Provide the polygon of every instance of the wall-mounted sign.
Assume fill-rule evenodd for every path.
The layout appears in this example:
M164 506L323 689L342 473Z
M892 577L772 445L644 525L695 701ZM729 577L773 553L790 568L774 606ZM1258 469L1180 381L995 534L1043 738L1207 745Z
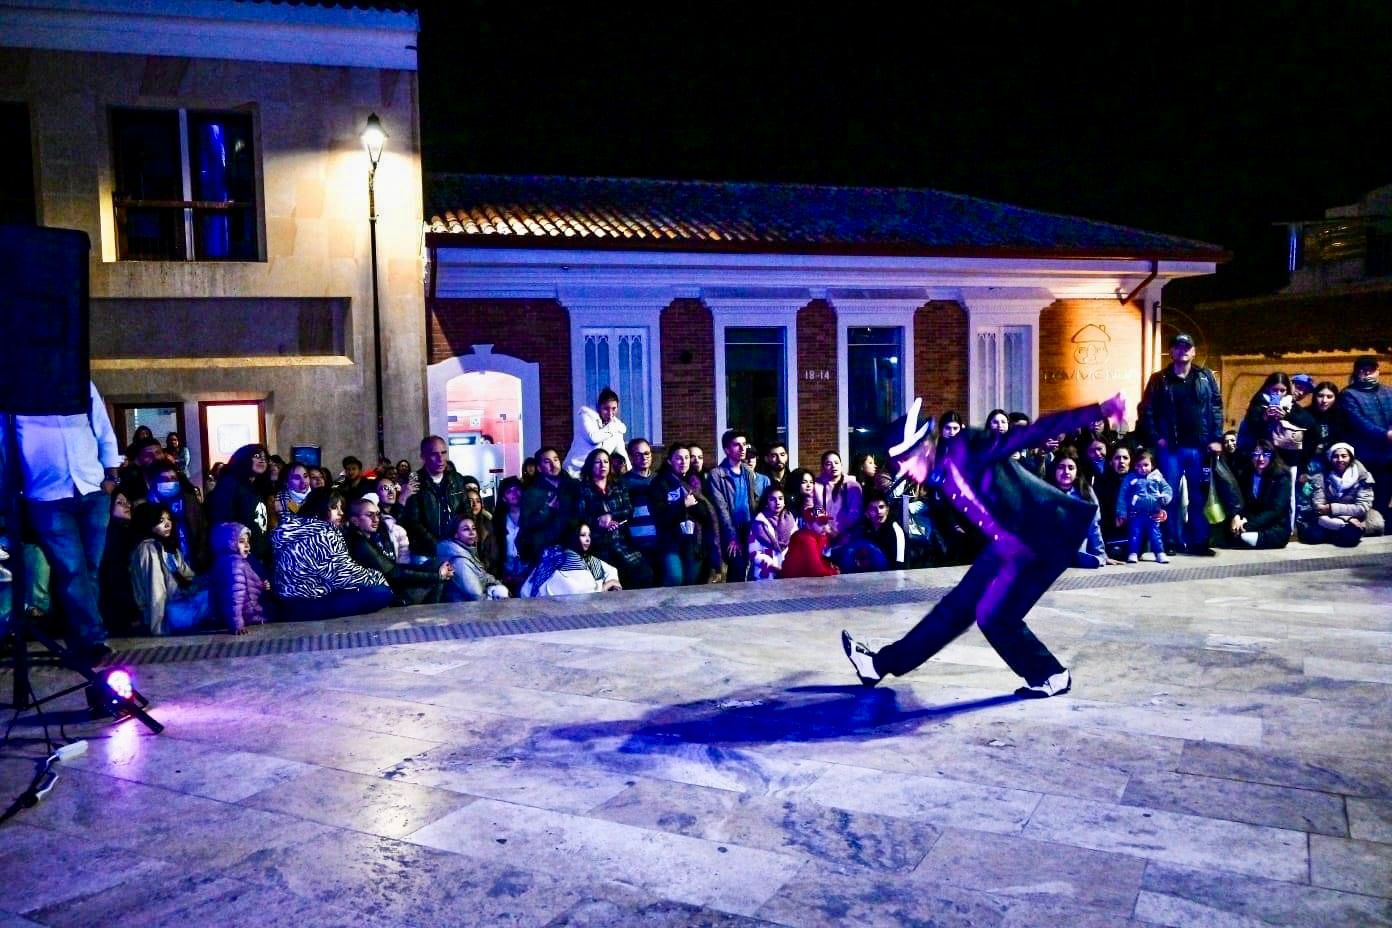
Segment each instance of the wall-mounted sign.
M827 369L804 369L802 372L802 379L808 381L828 381L833 379L831 371Z

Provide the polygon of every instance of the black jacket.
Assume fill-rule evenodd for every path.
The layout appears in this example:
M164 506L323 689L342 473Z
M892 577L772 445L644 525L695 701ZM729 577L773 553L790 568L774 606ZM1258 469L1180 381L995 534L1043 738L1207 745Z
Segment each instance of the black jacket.
M412 550L421 553L433 553L439 541L447 535L450 519L463 511L466 504L466 486L464 477L447 469L439 486L435 485L428 473L423 469L418 472L420 489L408 498L399 521L409 536Z
M1177 379L1172 374L1172 365L1152 374L1146 387L1141 405L1141 426L1153 443L1163 440L1172 447L1178 442L1178 419L1173 388ZM1196 364L1191 367L1191 375L1197 379L1195 383L1204 435L1201 443L1205 446L1221 440L1223 421L1222 398L1216 379L1210 370Z
M362 567L382 573L402 603L416 604L424 602L439 602L444 583L439 576L439 560L433 559L421 565L397 563L394 554L381 539L363 532L354 525L349 524L343 529L349 556Z
M577 519L579 485L575 479L562 471L557 485L553 487L547 477L541 476L524 489L519 520L518 553L526 561L533 564L548 547L563 543L566 534Z
M1253 492L1253 472L1249 465L1236 475L1242 499L1222 500L1230 516L1240 514L1246 519L1246 531L1258 533L1257 547L1265 549L1285 547L1290 540L1292 513L1291 479L1288 468L1281 465L1278 459L1273 458Z

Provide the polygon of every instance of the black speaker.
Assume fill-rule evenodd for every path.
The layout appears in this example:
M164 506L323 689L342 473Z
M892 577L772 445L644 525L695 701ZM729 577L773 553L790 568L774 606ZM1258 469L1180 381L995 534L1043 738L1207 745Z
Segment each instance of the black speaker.
M89 266L90 240L84 231L17 225L0 225L0 412L27 415L66 415L87 413L90 401Z

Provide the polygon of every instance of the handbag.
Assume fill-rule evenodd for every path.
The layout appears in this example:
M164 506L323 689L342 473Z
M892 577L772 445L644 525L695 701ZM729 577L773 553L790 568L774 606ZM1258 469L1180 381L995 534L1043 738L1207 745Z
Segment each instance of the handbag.
M1220 481L1224 481L1230 486L1236 483L1235 479L1221 455L1214 454L1210 472L1210 477L1205 504L1203 510L1206 521L1211 525L1218 525L1226 522L1228 517L1219 489Z

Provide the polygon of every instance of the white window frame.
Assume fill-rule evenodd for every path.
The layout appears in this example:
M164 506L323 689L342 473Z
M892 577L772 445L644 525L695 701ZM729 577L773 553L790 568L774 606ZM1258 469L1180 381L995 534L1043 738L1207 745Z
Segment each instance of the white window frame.
M565 300L570 319L572 390L572 414L582 406L592 406L597 397L585 395L585 331L597 329L644 329L648 351L646 370L650 434L639 436L630 431L626 438L644 437L653 445L662 445L662 382L659 373L662 369L660 316L663 306L626 307L621 305L604 305L600 303L576 305L573 301ZM628 424L623 412L625 398L621 393L619 418Z
M1028 413L1032 419L1037 416L1037 370L1031 370L1032 365L1037 367L1037 352L1035 348L1035 332L1029 325L1016 322L978 326L974 328L970 362L977 374L972 387L977 393L972 400L973 409L981 407L980 417L992 409L1003 408L1008 412L1018 411L1006 400L1005 377L1005 337L1007 330L1023 330L1026 340L1026 378L1025 389L1026 401L1019 410ZM989 397L985 377L987 365L981 338L990 334L996 338L994 348L996 366L999 376ZM984 421L976 421L975 416L972 425L984 426Z
M758 307L724 308L712 307L714 342L714 366L716 425L712 447L719 448L719 438L730 425L728 417L728 397L726 389L726 328L734 327L782 328L784 332L785 402L787 412L788 450L790 465L799 463L798 426L797 313L800 307L773 307L762 305Z
M838 384L837 449L845 467L849 467L849 438L848 434L849 404L849 359L848 329L854 327L900 327L903 331L903 394L900 399L901 408L907 411L914 397L915 371L914 362L915 348L914 317L922 302L910 304L850 305L840 301L834 305L837 315Z
M985 415L997 404L981 405L986 402L981 362L978 356L978 334L984 331L1003 332L1004 326L1028 327L1028 405L1023 411L1033 419L1038 417L1039 387L1039 318L1042 310L1053 302L1052 294L1023 295L991 295L983 297L964 293L962 302L968 312L968 380L969 426L983 428Z

